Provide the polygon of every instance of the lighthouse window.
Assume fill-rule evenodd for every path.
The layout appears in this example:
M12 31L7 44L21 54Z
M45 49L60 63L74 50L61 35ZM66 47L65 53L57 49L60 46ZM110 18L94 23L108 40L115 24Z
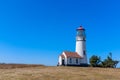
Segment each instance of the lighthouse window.
M82 39L85 41L85 38Z
M86 53L87 52L83 51L83 54L86 55Z

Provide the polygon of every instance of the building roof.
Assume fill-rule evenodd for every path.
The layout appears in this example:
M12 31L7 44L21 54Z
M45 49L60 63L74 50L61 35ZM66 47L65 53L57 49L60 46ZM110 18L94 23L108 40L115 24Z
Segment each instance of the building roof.
M69 57L74 58L83 58L76 52L64 51L65 54L67 58L71 58ZM62 58L66 58L65 57L62 53L61 56Z
M78 29L77 27L77 30L85 30L81 25Z

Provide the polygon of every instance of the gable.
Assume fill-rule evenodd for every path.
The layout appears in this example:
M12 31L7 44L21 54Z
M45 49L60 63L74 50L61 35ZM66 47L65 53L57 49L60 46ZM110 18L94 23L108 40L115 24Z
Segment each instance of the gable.
M64 55L65 54L67 58L83 58L76 52L74 52L64 51Z

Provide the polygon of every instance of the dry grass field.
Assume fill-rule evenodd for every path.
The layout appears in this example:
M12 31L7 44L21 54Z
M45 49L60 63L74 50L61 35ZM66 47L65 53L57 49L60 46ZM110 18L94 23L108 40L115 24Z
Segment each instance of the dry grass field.
M28 67L29 66L20 68L15 67L9 68L4 68L0 69L0 80L120 80L120 69L116 69L104 68L98 68L82 67L54 67L38 66L34 66Z

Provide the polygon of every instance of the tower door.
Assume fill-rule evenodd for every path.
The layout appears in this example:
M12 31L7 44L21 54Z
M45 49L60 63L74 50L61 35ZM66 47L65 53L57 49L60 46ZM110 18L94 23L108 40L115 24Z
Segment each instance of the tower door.
M66 60L62 59L62 65L65 65L65 61Z

